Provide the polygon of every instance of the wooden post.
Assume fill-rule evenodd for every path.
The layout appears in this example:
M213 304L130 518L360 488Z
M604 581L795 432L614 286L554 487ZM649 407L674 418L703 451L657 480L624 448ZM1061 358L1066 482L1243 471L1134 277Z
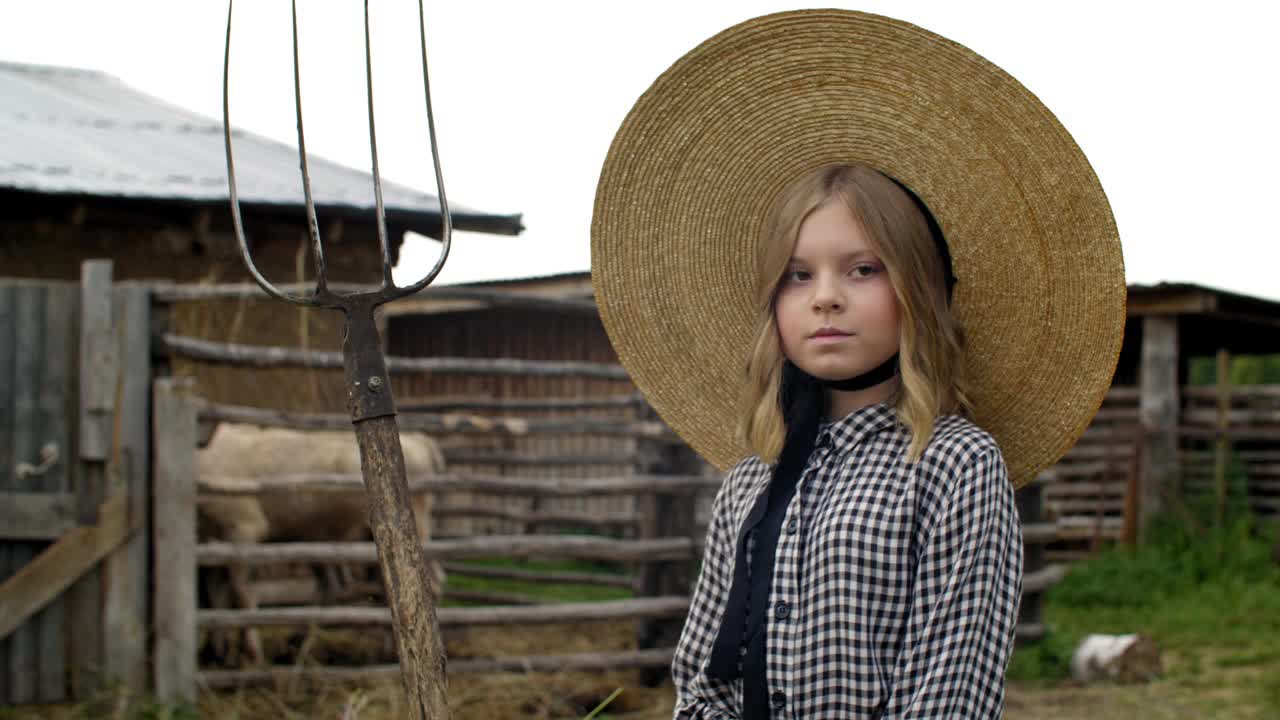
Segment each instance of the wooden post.
M1229 428L1230 397L1231 393L1229 373L1230 356L1226 348L1221 348L1217 354L1217 383L1218 419L1217 424L1218 434L1215 442L1214 471L1215 503L1215 527L1220 528L1224 526L1225 520L1227 493L1227 465L1230 448L1228 432Z
M86 261L81 266L79 359L78 457L76 490L80 525L95 525L99 505L106 497L106 466L109 454L118 364L117 349L113 335L112 263L108 261ZM67 594L71 606L67 626L72 692L75 698L87 698L101 687L106 664L102 610L103 577L100 566L86 572Z
M1179 337L1176 316L1145 316L1143 320L1143 333L1140 378L1140 423L1145 433L1140 502L1139 542L1144 543L1148 537L1148 526L1152 517L1164 509L1164 497L1173 493L1177 486L1177 430L1180 413L1178 378Z
M687 538L696 544L702 539L696 536L694 499L686 494L652 492L637 499L638 527L640 539ZM650 561L643 564L638 573L640 594L645 597L672 596L690 596L698 562L696 558L692 561ZM648 474L694 474L701 462L690 448L682 444L638 440L637 444L642 459L638 471ZM685 618L642 619L637 625L637 647L641 650L674 646L678 640ZM645 686L657 686L669 675L670 667L642 669L641 680Z
M156 696L162 700L195 699L197 623L196 574L196 484L195 480L196 406L186 394L187 386L171 378L157 380L154 387L153 431L154 443L153 541L156 576L154 584L154 683Z
M103 638L104 669L107 676L122 681L135 690L145 689L147 680L147 645L148 633L150 481L149 474L151 387L149 335L150 293L143 284L130 283L115 286L112 296L115 332L113 339L119 361L113 384L112 440L106 466L106 496L124 495L132 535L127 542L103 560L103 627L108 629Z

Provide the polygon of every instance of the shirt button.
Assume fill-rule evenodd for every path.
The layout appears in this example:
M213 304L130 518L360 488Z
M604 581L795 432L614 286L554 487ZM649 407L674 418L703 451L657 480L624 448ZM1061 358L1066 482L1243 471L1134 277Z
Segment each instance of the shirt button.
M790 613L790 607L785 601L779 601L775 607L775 618L781 620L786 619Z
M786 696L784 692L780 691L774 691L770 697L772 708L776 710L780 710L785 706Z
M789 534L794 534L798 531L799 527L799 523L797 519L791 519L786 526L786 532Z

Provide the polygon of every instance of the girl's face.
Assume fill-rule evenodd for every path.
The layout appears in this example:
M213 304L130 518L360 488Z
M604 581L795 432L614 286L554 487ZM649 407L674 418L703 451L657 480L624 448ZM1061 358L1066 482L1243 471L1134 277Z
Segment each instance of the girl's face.
M842 380L872 370L898 352L900 314L897 299L884 264L875 255L864 233L847 207L838 200L828 200L810 213L800 226L795 249L775 297L775 313L782 347L787 359L804 371L823 380Z

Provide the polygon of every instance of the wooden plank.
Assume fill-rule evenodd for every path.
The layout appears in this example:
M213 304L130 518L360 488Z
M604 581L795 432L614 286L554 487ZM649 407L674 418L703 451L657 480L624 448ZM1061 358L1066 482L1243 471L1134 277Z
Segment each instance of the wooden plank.
M1023 580L1023 594L1041 593L1060 582L1066 576L1066 568L1061 565L1047 565L1041 569L1025 574Z
M687 613L689 598L682 596L662 596L656 597L606 601L591 603L559 603L533 606L445 607L437 610L439 626L507 625L511 626L641 618L646 617L680 617ZM202 610L198 612L199 626L203 629L275 626L390 626L392 622L390 610L385 607L362 607L322 606L318 607L281 607L252 610Z
M9 688L9 666L10 644L7 637L0 637L0 705L7 705L16 704L16 701L11 698ZM0 543L0 583L8 579L16 569L11 561L11 546L6 543Z
M0 467L11 468L17 461L12 452L12 432L16 421L13 401L15 352L16 352L15 327L16 296L20 289L12 281L0 279ZM0 638L0 705L14 704L9 687L9 674L11 647L7 638ZM17 570L16 563L11 556L13 549L9 543L0 542L0 582L4 581ZM14 490L11 473L0 472L0 490Z
M38 416L43 342L45 284L31 284L17 290L14 305L13 345L7 350L13 354L13 373L11 378L13 415L10 430L10 458L12 462L29 462L37 465L41 442L36 433L42 429ZM8 634L9 652L7 663L9 702L16 704L31 703L37 701L37 679L39 675L38 621L26 623L12 632L0 633L0 637ZM33 543L11 542L8 584L34 558L39 546ZM38 477L20 479L6 472L0 474L9 485L4 490L39 491ZM0 612L0 621L10 622L8 613ZM25 613L18 622L28 619Z
M1022 530L1024 543L1028 545L1039 544L1045 544L1053 542L1057 539L1057 527L1054 523L1042 522L1023 523Z
M567 467L591 465L603 465L630 466L636 464L637 458L634 454L627 453L592 455L581 454L565 455L533 455L524 453L463 448L445 448L443 453L447 462L451 464L463 464L538 467Z
M469 375L503 375L527 377L577 377L610 380L630 380L621 365L607 363L526 361L509 358L418 358L387 356L387 372L394 374L412 374L423 373ZM343 367L342 353L331 351L309 351L292 348L259 346L213 342L172 334L163 334L163 343L170 353L193 359L257 367L299 367L336 369Z
M418 314L424 311L422 303L437 304L447 301L462 301L462 307L495 307L540 308L562 312L596 313L595 303L589 298L560 297L524 291L512 291L460 286L432 286L416 293L412 300L398 302L388 307L388 314L393 316L407 313ZM232 299L269 300L264 291L255 283L233 283L213 285L193 284L158 284L153 288L158 301L166 303ZM351 292L377 290L377 286L348 283L330 283L328 288L336 292ZM314 283L285 283L277 286L286 292L303 295L314 292ZM411 304L415 301L420 304L416 307Z
M566 557L620 561L646 561L687 559L693 556L696 544L688 538L664 538L648 540L622 540L585 536L513 536L480 536L462 539L428 541L425 546L426 557L433 559L467 559L481 557ZM377 561L376 549L373 542L307 542L251 543L207 542L196 545L196 560L200 566L224 566L232 564L261 565L286 562L371 564ZM158 511L155 516L158 524L160 516Z
M1280 385L1232 385L1229 389L1229 396L1232 402L1242 402L1273 401L1280 400ZM1219 391L1216 386L1184 386L1181 391L1185 397L1206 402L1217 402Z
M37 540L54 540L77 525L77 497L71 492L31 492L9 491L0 493L0 539Z
M84 460L106 461L111 441L111 417L114 405L118 362L118 351L113 331L112 295L111 291L112 265L110 261L88 261L82 265L81 288L80 346L81 350L79 397L81 410L79 435L80 455Z
M156 380L153 393L153 472L152 543L155 568L163 568L164 582L154 582L154 686L157 697L164 701L195 698L197 636L196 613L196 517L195 456L197 425L195 403L185 395L185 387L172 379Z
M637 392L622 395L583 397L494 398L485 396L421 397L397 398L397 408L404 412L435 412L488 410L519 411L571 410L628 408L641 407L644 403L643 396Z
M122 496L116 496L105 502L100 512L98 525L73 529L47 548L20 570L0 585L0 637L10 634L28 618L43 608L76 580L86 569L99 561L125 539L130 531L125 502Z
M149 339L150 298L145 286L132 283L115 287L112 298L117 356L120 360L116 384L111 435L113 439L106 469L108 494L124 496L133 532L126 543L106 557L101 567L104 583L102 591L102 625L111 630L103 636L104 675L135 689L145 688L147 681L148 598L149 594L148 564L150 557L148 455L150 451L150 397L151 373Z
M451 473L446 475L421 476L408 478L411 492L430 492L437 493L463 491L483 494L558 497L573 497L623 495L651 492L694 494L701 491L716 491L722 482L722 478L713 476L675 475L670 476L642 475L595 478L525 478ZM306 474L258 478L199 477L198 488L201 494L229 495L306 492L363 492L363 478L356 474Z
M110 445L110 414L114 399L115 348L111 342L111 264L86 263L81 266L78 351L78 380L79 397L76 423L82 437L78 438L75 492L79 495L80 521L84 526L93 524L99 507L106 495L105 461ZM102 619L102 596L103 582L99 567L95 565L67 591L69 663L72 696L78 699L86 699L97 693L103 685L102 671L104 664L103 644L106 633Z
M1247 429L1256 425L1271 426L1280 424L1280 409L1250 408L1239 408L1229 409L1226 413L1227 424L1224 428L1221 423L1222 417L1222 411L1218 408L1204 408L1200 409L1187 409L1182 412L1182 418L1187 424L1218 428L1222 430Z
M449 674L479 674L544 672L548 673L621 670L651 667L670 667L675 648L656 648L645 650L631 650L610 652L480 658L450 658L448 665ZM213 670L200 672L200 684L214 690L232 689L256 686L284 686L305 678L319 684L389 682L399 678L399 665L376 665L356 668L281 666L251 670Z
M578 416L550 418L516 417L495 417L454 413L439 414L402 412L397 416L400 432L424 432L436 434L468 434L490 436L565 435L589 435L650 438L678 443L678 437L663 423L656 421L635 421L613 417ZM201 408L199 416L202 421L233 422L263 426L305 430L350 430L351 424L350 414L296 413L257 408L217 404L207 404Z

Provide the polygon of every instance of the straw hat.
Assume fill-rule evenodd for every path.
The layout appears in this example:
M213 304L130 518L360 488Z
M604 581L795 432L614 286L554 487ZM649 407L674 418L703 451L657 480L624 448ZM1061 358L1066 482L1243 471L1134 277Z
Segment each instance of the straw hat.
M931 208L947 240L957 281L952 307L966 333L976 422L998 439L1015 486L1024 484L1063 455L1083 433L1109 387L1122 341L1126 292L1120 243L1107 199L1085 156L1051 112L1016 80L978 54L956 43L903 21L858 12L825 10L788 12L752 19L721 32L676 61L637 101L612 142L599 180L592 227L592 276L601 318L623 365L660 416L707 460L724 470L749 452L735 438L739 398L751 338L755 248L764 214L779 189L801 173L832 162L864 161L907 185Z

